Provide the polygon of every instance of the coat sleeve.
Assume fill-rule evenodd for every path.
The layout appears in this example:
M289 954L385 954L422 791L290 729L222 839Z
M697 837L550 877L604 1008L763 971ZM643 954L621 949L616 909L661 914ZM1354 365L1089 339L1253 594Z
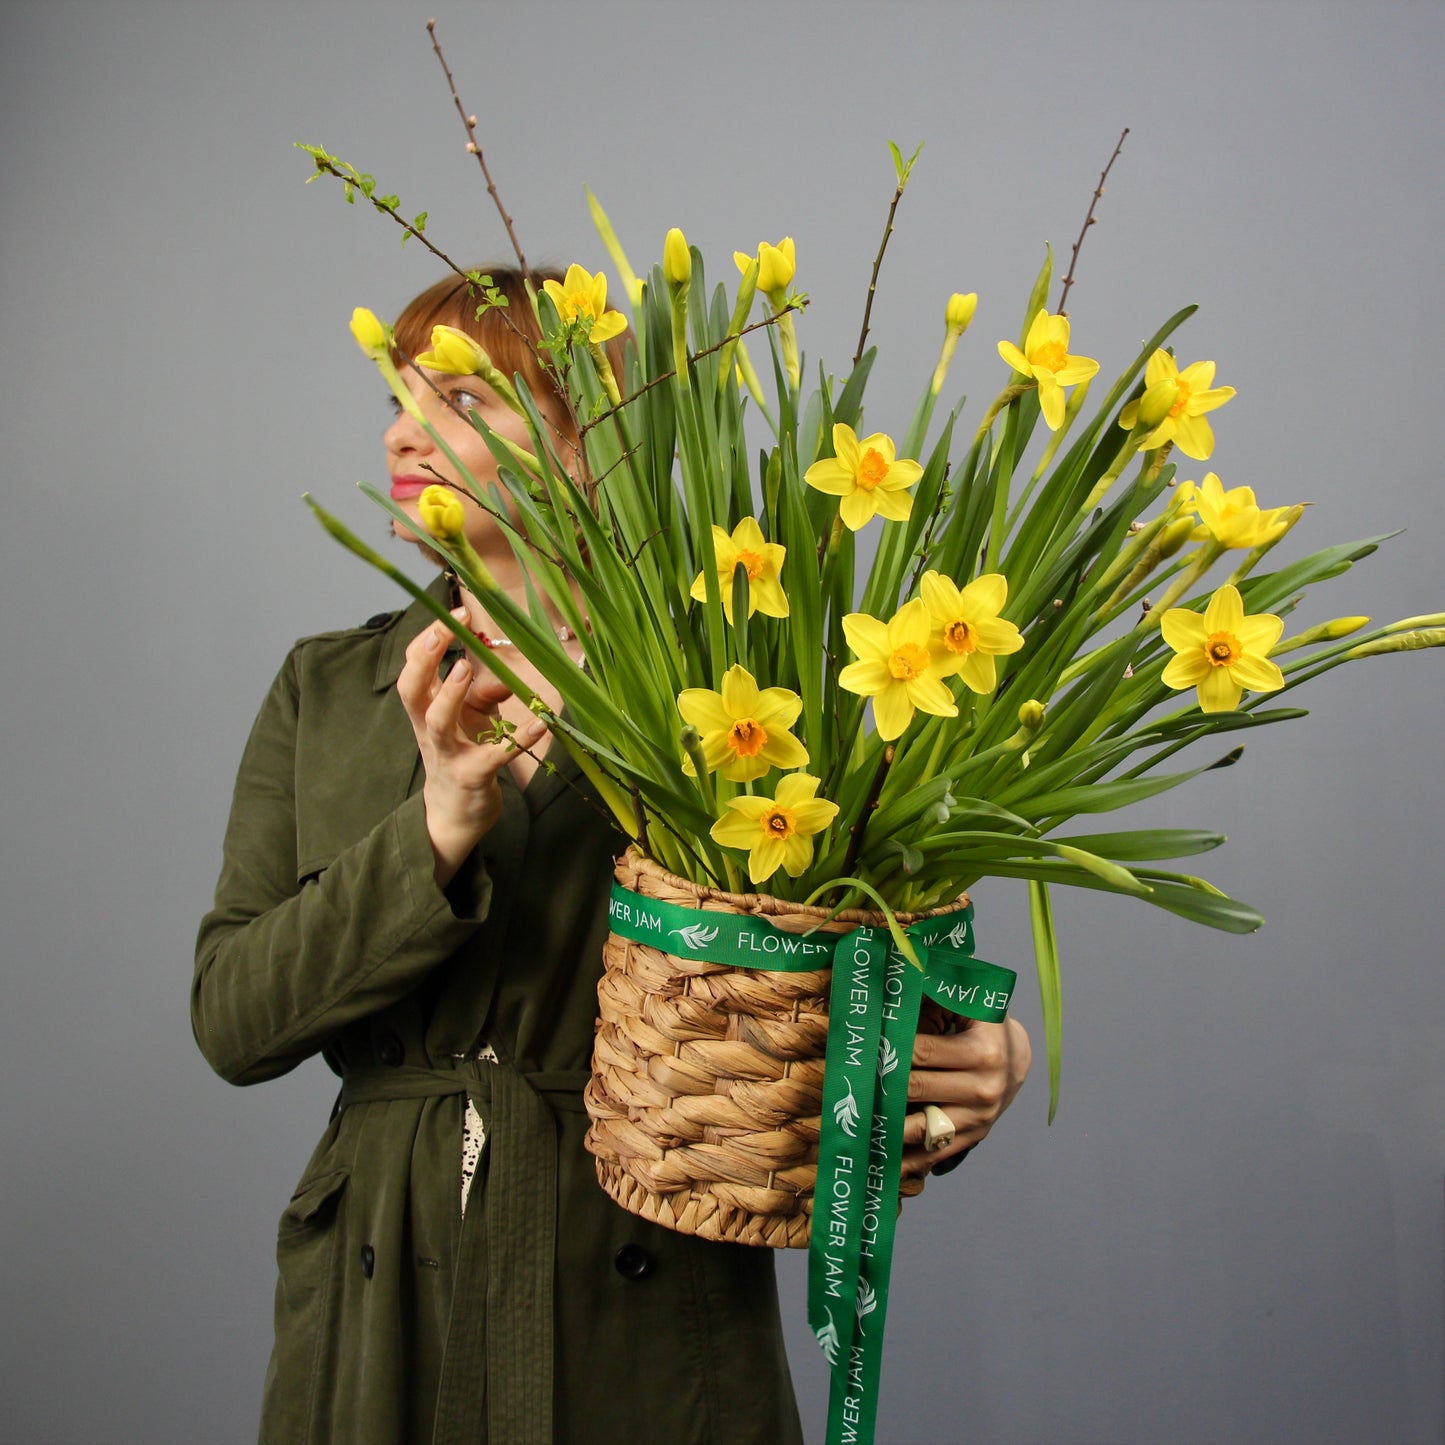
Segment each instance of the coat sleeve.
M411 796L314 876L298 881L296 810L297 669L294 651L274 683L251 732L237 777L214 906L199 928L191 1004L193 1030L205 1058L222 1077L236 1084L255 1083L291 1070L349 1024L398 1001L467 940L486 919L491 887L480 860L444 892L436 886L422 797Z

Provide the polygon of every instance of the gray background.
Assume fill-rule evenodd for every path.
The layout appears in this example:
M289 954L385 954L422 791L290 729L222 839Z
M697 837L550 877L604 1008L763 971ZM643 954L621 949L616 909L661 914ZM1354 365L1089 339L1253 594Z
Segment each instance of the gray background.
M502 255L505 242L468 161L415 4L12 3L3 8L0 404L7 480L0 548L3 773L3 1390L0 1435L18 1442L227 1442L251 1439L268 1342L273 1224L325 1118L335 1087L319 1064L244 1094L211 1077L189 1038L186 999L193 931L214 879L232 772L255 708L290 639L398 605L399 595L319 533L297 499L305 488L380 534L353 482L380 478L384 395L345 331L354 304L388 313L437 274L427 255L308 172L292 140L320 141L375 174L462 259ZM950 384L984 402L1001 379L993 341L1015 333L1045 239L1067 249L1119 129L1133 126L1070 300L1077 344L1112 373L1175 305L1202 304L1179 341L1181 360L1213 356L1240 397L1217 417L1219 474L1275 503L1314 501L1290 548L1409 529L1300 614L1412 614L1445 604L1440 466L1441 96L1445 14L1438 4L672 4L444 6L440 32L533 258L603 263L582 199L584 179L600 193L639 264L678 223L728 276L732 248L796 236L806 352L846 366L892 181L884 141L927 142L882 279L870 423L899 432L933 360L949 291L984 297ZM1245 763L1177 792L1138 820L1216 826L1236 836L1204 869L1270 919L1255 938L1215 936L1126 901L1060 895L1066 1014L1064 1104L1048 1130L1041 1074L979 1155L907 1209L894 1281L883 1442L1437 1441L1441 1438L1445 1004L1440 937L1442 656L1364 663L1307 695L1312 717L1251 742ZM981 950L1022 970L1020 1015L1039 1035L1018 885L979 888ZM802 1258L782 1260L799 1391L814 1439L820 1434L826 1378L802 1321Z

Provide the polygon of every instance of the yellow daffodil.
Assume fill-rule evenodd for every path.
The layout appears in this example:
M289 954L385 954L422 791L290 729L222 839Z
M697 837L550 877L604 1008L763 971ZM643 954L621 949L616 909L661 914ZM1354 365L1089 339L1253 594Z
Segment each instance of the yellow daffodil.
M438 324L433 326L431 334L431 349L418 355L415 359L417 365L434 371L457 375L482 375L485 369L494 369L490 356L476 340L459 329L448 325Z
M1066 404L1063 389L1092 378L1099 371L1099 363L1093 359L1069 354L1070 324L1066 316L1049 314L1045 308L1040 308L1029 328L1022 351L1010 341L998 342L999 354L1015 371L1036 381L1041 412L1048 427L1056 432L1063 423Z
M446 542L455 541L464 534L465 512L461 500L450 488L434 484L425 488L420 495L417 502L420 519L430 534L439 540Z
M947 302L945 316L947 329L961 335L970 325L976 310L978 298L977 293L953 293Z
M350 330L361 349L373 360L389 355L390 345L390 335L388 329L370 309L358 306L353 312L350 324Z
M796 268L795 244L792 237L785 237L776 245L765 242L760 244L756 258L759 264L758 289L771 297L784 293L794 277ZM745 273L754 258L747 253L735 252L734 259L739 271Z
M812 836L827 828L839 811L837 804L814 798L820 779L804 773L793 773L780 780L775 798L748 796L728 800L728 811L709 830L713 840L723 846L749 851L748 872L753 884L762 884L782 866L790 876L797 877L807 868L813 856Z
M664 244L663 267L665 279L670 286L682 286L688 283L691 273L691 253L684 234L679 228L673 227L667 233Z
M1297 516L1295 508L1283 507L1263 511L1258 507L1253 489L1242 486L1225 491L1217 475L1211 472L1206 474L1201 484L1182 482L1176 494L1180 507L1197 512L1202 525L1194 534L1197 541L1211 537L1224 548L1248 550L1276 540L1288 530Z
M677 708L686 722L697 729L706 767L735 782L747 782L761 777L772 767L788 769L804 766L810 760L805 747L789 730L801 712L802 702L798 694L778 686L760 690L753 676L740 665L734 665L723 675L721 692L698 688L686 689L678 695ZM691 758L683 762L684 772L691 777L696 773Z
M564 325L580 320L590 324L587 334L588 340L599 344L620 335L626 328L627 322L620 312L606 310L607 283L604 271L591 275L581 266L575 263L569 266L562 283L549 278L543 282L544 289L553 302Z
M939 716L956 716L958 711L951 692L941 679L941 669L929 645L931 628L929 608L920 597L902 607L887 624L865 613L849 614L842 619L848 644L859 660L844 666L837 679L844 689L873 699L875 723L880 737L888 742L900 736L911 722L915 709Z
M973 692L990 694L997 685L995 656L1011 654L1022 648L1024 641L1017 625L998 616L1007 599L1007 580L1001 573L980 575L961 590L949 579L930 569L921 577L921 597L929 612L931 624L930 648L937 668L942 676L957 675Z
M953 293L946 304L945 315L945 337L931 382L931 392L935 397L941 390L959 340L971 323L977 307L977 293Z
M911 513L912 494L907 490L921 478L924 468L915 460L898 460L893 440L881 432L859 439L849 425L836 423L832 435L835 457L815 462L805 473L804 482L823 492L841 497L839 512L845 524L856 532L876 514L893 521L906 520Z
M1174 388L1173 399L1163 417L1141 443L1143 450L1156 449L1171 441L1184 454L1196 460L1208 460L1214 446L1214 435L1203 415L1223 405L1237 393L1233 387L1213 387L1215 365L1214 361L1200 361L1180 370L1172 356L1160 348L1154 352L1146 366L1144 397L1126 405L1120 415L1120 425L1133 428L1142 412L1151 419L1150 398L1168 398L1170 388Z
M1245 689L1269 693L1286 685L1281 669L1267 657L1283 630L1283 619L1271 614L1245 615L1240 592L1228 583L1215 591L1202 615L1190 609L1176 608L1166 611L1161 620L1162 636L1177 654L1165 667L1161 680L1174 689L1198 688L1199 707L1207 713L1235 710Z
M733 622L733 591L735 569L740 566L745 569L749 584L748 616L759 610L769 616L781 618L789 616L790 606L780 584L779 575L786 553L784 546L766 541L760 527L754 518L748 517L741 520L730 535L720 526L712 526L715 562L723 608L729 625ZM706 601L705 574L699 573L690 590L691 598Z

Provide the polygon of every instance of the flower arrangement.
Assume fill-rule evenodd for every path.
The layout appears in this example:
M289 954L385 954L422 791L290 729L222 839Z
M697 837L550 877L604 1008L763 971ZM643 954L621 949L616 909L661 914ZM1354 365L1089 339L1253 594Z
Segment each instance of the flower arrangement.
M1193 307L1171 316L1091 407L1099 362L1075 352L1063 299L1050 311L1051 255L1035 281L1022 338L998 340L1003 386L970 435L953 409L933 425L952 356L975 317L975 295L948 298L938 365L902 434L863 430L864 390L877 353L863 339L847 374L806 389L794 318L805 308L792 238L735 254L736 286L708 285L703 256L674 228L649 276L638 280L596 198L591 209L633 307L626 369L616 376L601 345L629 326L608 303L607 275L577 265L533 292L550 372L576 423L575 446L548 428L524 380L502 376L470 336L438 326L429 353L401 359L381 321L359 309L352 330L405 406L413 407L396 362L482 377L527 423L534 446L526 452L474 420L497 459L506 496L472 492L506 529L540 601L530 611L496 588L461 537L455 500L438 486L422 502L437 548L561 694L565 712L546 714L630 839L675 875L736 891L752 884L782 898L915 911L942 906L985 876L1028 879L1041 969L1056 969L1048 891L1056 884L1118 892L1217 929L1253 931L1263 919L1194 874L1158 866L1220 845L1221 835L1188 828L1059 833L1075 817L1116 811L1204 772L1160 769L1198 739L1304 716L1279 697L1349 660L1445 643L1445 613L1373 627L1360 616L1282 636L1307 587L1343 573L1384 539L1330 546L1270 571L1269 553L1304 516L1299 503L1260 508L1250 487L1225 488L1216 474L1176 483L1177 456L1207 462L1215 446L1210 417L1234 396L1207 359L1180 366L1166 345ZM320 147L306 147L316 165L400 220L394 197ZM544 596L582 640L586 666L579 671L540 616ZM347 544L416 594L416 586L313 501L318 517ZM1058 1092L1057 980L1044 988L1053 1106ZM524 698L527 687L453 618L457 638ZM770 443L754 469L747 418L752 408ZM915 165L895 148L895 210ZM479 307L497 304L487 277L471 272ZM767 341L766 390L747 341ZM1233 568L1212 588L1205 577L1231 553ZM406 522L391 500L362 485L379 506ZM877 549L860 577L860 541Z
M1098 361L1076 352L1066 306L1073 265L1051 310L1052 253L1033 284L1021 336L999 338L1000 390L971 428L943 398L952 356L976 320L976 295L949 297L938 359L911 418L864 419L870 308L889 233L916 162L891 145L896 181L856 353L840 376L808 369L799 343L801 259L790 237L734 253L726 282L708 278L703 255L675 228L639 278L595 197L591 209L632 317L610 307L607 275L577 264L529 292L545 343L540 357L572 421L570 436L549 425L523 377L504 377L470 336L438 326L428 353L402 357L383 323L359 309L352 330L406 408L414 406L397 364L480 376L527 424L529 450L473 420L499 466L500 490L463 481L509 536L534 600L529 608L498 588L461 534L459 504L438 486L420 504L437 550L563 698L561 712L533 700L638 852L695 885L885 915L897 955L918 964L917 936L894 916L943 910L986 876L1027 880L1044 1016L1052 1119L1059 1087L1059 965L1050 892L1057 885L1114 892L1220 930L1248 933L1264 921L1254 909L1173 863L1220 846L1220 834L1194 828L1071 827L1075 819L1115 812L1238 759L1239 747L1201 766L1165 766L1194 742L1304 716L1285 694L1349 661L1445 644L1445 613L1378 625L1350 616L1285 635L1304 594L1373 553L1383 538L1328 545L1276 567L1270 553L1304 518L1300 503L1177 473L1213 454L1212 418L1236 395L1206 359L1179 365L1171 341L1193 307L1171 315L1105 389ZM314 501L309 504L335 536L427 604L504 684L532 699L521 678L409 579ZM407 222L369 176L309 145L317 174L332 175L427 244L424 215ZM544 598L581 641L586 667L577 668L542 611ZM840 1356L836 1320L809 1309L830 1361ZM500 304L487 276L452 266L474 284L478 308ZM857 1338L879 1281L858 1276ZM626 365L615 369L602 343L627 332ZM844 1132L859 1102L828 1096ZM869 1047L883 1057L899 1042L874 1030ZM409 519L378 491L362 488L399 522ZM471 117L468 148L486 170Z

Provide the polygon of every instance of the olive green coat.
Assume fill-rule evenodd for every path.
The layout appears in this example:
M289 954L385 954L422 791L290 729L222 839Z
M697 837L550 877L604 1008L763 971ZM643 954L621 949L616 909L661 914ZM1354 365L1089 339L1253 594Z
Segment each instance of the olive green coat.
M423 810L419 753L394 687L406 645L428 619L416 604L358 629L302 640L283 666L255 722L238 777L214 908L200 927L192 1001L194 1031L207 1060L225 1079L244 1085L280 1075L319 1050L343 1081L342 1097L279 1224L274 1349L265 1385L261 1439L279 1445L429 1442L781 1445L801 1439L781 1337L770 1253L681 1237L627 1214L603 1194L582 1143L587 1123L579 1095L590 1053L614 834L571 785L581 781L563 751L520 792L504 770L505 813L449 889L437 890ZM464 1217L460 1212L461 1136L468 1095L486 1120L488 1140ZM501 1064L474 1062L479 1042L491 1043Z

